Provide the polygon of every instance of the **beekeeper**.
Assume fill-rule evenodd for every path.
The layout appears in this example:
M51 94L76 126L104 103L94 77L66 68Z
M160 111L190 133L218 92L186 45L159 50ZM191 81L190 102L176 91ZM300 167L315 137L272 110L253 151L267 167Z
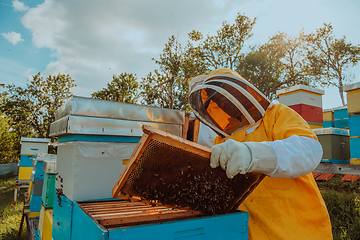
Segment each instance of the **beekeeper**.
M256 88L234 71L227 69L218 69L211 72L203 82L192 89L189 99L191 107L195 115L204 123L213 129L219 135L215 138L210 162L211 168L221 167L230 179L237 174L245 174L249 172L255 172L262 173L267 175L259 185L245 200L240 206L240 210L249 212L249 239L332 239L330 219L324 202L314 179L311 173L319 163L322 157L322 148L316 136L305 121L293 110L281 104L273 104Z

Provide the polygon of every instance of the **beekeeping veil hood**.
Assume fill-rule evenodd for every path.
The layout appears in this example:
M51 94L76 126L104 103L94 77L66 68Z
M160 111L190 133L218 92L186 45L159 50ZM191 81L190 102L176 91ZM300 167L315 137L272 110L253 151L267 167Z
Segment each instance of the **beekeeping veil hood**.
M222 68L211 71L202 84L199 84L192 89L189 98L190 105L195 115L203 122L210 127L222 137L228 137L234 130L248 126L258 121L263 117L270 102L260 91L234 71L229 69Z

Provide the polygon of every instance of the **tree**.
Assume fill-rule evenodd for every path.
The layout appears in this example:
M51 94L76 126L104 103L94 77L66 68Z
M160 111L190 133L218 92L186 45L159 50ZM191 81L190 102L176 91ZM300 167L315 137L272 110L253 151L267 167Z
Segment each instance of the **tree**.
M306 64L306 51L303 31L296 37L292 37L288 36L284 33L279 32L270 38L268 42L258 47L254 47L239 63L237 70L240 74L254 85L270 99L276 98L276 91L280 88L292 86L297 84L314 85L314 80L308 71L308 67Z
M136 75L130 73L130 74L125 72L118 75L119 76L113 75L113 79L112 82L107 84L107 88L103 88L102 90L92 93L91 95L93 98L106 100L122 102L131 103L136 103L138 96L138 90L139 84L138 86Z
M69 75L60 74L52 76L50 75L45 79L41 76L39 71L30 81L28 78L27 88L16 87L15 85L8 85L6 95L3 99L1 105L1 110L8 121L10 126L19 137L30 137L49 138L50 124L55 121L55 111L64 103L66 99L72 96L70 89L75 86L74 81Z
M271 100L276 98L276 91L281 82L281 79L283 68L282 64L280 60L283 56L282 52L268 44L266 44L257 48L253 48L240 62L236 70L243 77L251 83L257 88L266 96Z
M256 17L252 20L246 16L238 13L234 24L231 25L225 21L222 25L222 28L216 32L214 36L207 35L205 39L201 33L195 30L188 34L190 39L189 43L195 53L196 52L199 56L199 57L204 63L208 70L211 70L219 68L225 68L234 69L238 64L243 55L241 51L243 47L245 40L249 39L252 35L251 32L256 21Z
M309 70L314 77L324 86L336 86L339 90L339 94L343 105L345 106L343 87L346 83L352 80L350 75L346 74L346 70L350 65L355 66L360 61L360 45L355 46L350 43L346 42L346 37L344 36L339 39L335 39L333 35L333 28L331 24L324 24L324 27L317 29L315 33L306 35L306 39L309 45L308 48L307 58L310 66Z
M14 160L18 158L18 153L14 150L19 143L17 143L17 137L15 133L11 131L6 119L0 116L0 164L13 162Z
M154 58L155 63L159 65L159 69L155 69L153 73L150 72L146 77L142 79L141 88L142 104L154 105L159 107L184 110L188 112L190 111L188 100L189 88L188 83L191 78L204 73L205 68L191 49L185 49L184 51L174 35L169 38L158 60Z

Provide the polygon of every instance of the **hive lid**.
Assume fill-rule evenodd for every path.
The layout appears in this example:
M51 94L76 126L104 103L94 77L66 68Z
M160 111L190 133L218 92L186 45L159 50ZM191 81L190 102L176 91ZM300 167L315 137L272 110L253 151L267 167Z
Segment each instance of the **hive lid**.
M22 144L26 142L37 143L50 143L51 139L41 138L35 138L21 137L21 141L20 143Z
M344 92L346 92L354 90L360 89L360 82L356 82L358 83L348 84L350 85L345 85L343 88Z
M325 93L325 91L321 89L316 88L305 85L300 84L298 85L297 85L281 89L277 90L276 89L276 94L279 96L286 93L293 92L301 90L317 94L324 95Z
M137 121L156 122L176 124L184 124L185 115L183 111L172 109L167 109L155 107L134 104L89 98L74 96L66 101L61 107L56 110L55 116L55 120L58 120L66 116L70 115L87 116L103 118L123 119Z
M142 137L142 133L141 126L145 124L153 126L154 128L158 128L176 135L180 136L182 132L182 125L165 123L157 122L147 122L135 121L119 119L103 118L95 117L79 116L69 115L58 120L50 124L50 136L58 136L67 134L90 135L115 136Z
M186 208L208 214L228 213L236 211L238 207L255 188L266 175L258 173L237 174L233 179L227 178L225 171L220 168L211 169L209 162L210 160L211 149L164 132L147 126L143 126L144 133L140 141L134 151L129 161L119 178L113 189L112 194L114 198L119 197L125 199L135 197L148 201L162 204L177 208Z
M316 135L340 135L349 136L349 130L347 129L343 129L330 127L328 128L324 128L312 129Z

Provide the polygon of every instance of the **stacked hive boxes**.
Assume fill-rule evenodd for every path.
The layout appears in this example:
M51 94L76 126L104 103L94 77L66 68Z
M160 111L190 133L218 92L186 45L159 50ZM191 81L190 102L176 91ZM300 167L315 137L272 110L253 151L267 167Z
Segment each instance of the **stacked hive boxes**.
M38 217L40 216L41 204L42 193L44 178L45 173L44 172L43 167L44 163L47 154L42 153L44 154L37 154L36 158L32 159L33 165L33 169L30 181L32 186L29 190L30 193L29 204L30 209L29 218L33 218Z
M325 92L323 90L303 85L297 85L295 86L275 91L279 97L279 102L291 108L304 118L312 129L319 128L323 128L323 121L322 100L322 96Z
M199 224L199 220L192 220L159 224L146 223L146 225L121 228L114 226L106 229L81 208L81 203L93 203L97 209L103 209L109 216L121 214L125 217L129 216L124 209L114 209L113 200L109 200L112 196L112 189L143 134L141 126L145 124L166 131L181 138L185 116L183 112L176 110L165 109L78 97L71 97L56 113L56 121L51 124L51 136L58 136L59 141L57 155L55 187L55 196L53 208L53 219L52 236L54 240L79 239L133 239L137 237L145 238L154 233L157 239L172 239L177 230L180 237L191 237L204 234L204 238L211 237L205 230L204 224L211 222L214 226L222 221L215 218L210 218ZM236 236L247 236L247 213L238 213L227 217L237 219L237 226L242 223L244 231L238 233L230 232ZM110 203L110 207L103 208L103 202ZM127 202L119 199L116 202ZM220 219L227 219L226 215Z
M57 174L55 183L56 193L53 210L54 217L53 234L54 239L70 239L71 232L72 208L75 201L85 201L112 198L111 190L125 166L126 162L130 157L142 135L141 125L147 124L164 130L181 137L183 123L185 118L184 113L176 110L147 107L138 105L76 97L71 97L56 113L56 121L51 124L51 136L58 136L59 146L58 144L56 170Z
M347 93L347 107L349 118L350 143L350 147L351 163L354 164L360 164L360 82L344 86L344 91L348 92Z
M37 153L47 153L48 151L48 144L50 143L50 139L38 138L28 138L22 137L21 140L21 151L19 165L19 169L18 180L20 181L24 180L28 182L29 182L33 168L33 164L32 161L35 157Z
M44 162L43 168L44 172L44 179L42 192L41 203L41 207L39 225L39 235L42 240L52 240L52 216L54 199L55 191L55 180L56 174L55 170L56 164L56 155L52 155L48 154Z
M323 148L323 155L322 162L337 164L350 164L350 156L349 135L348 130L344 129L334 128L322 128L320 129L313 129L318 138L318 139L321 144Z

